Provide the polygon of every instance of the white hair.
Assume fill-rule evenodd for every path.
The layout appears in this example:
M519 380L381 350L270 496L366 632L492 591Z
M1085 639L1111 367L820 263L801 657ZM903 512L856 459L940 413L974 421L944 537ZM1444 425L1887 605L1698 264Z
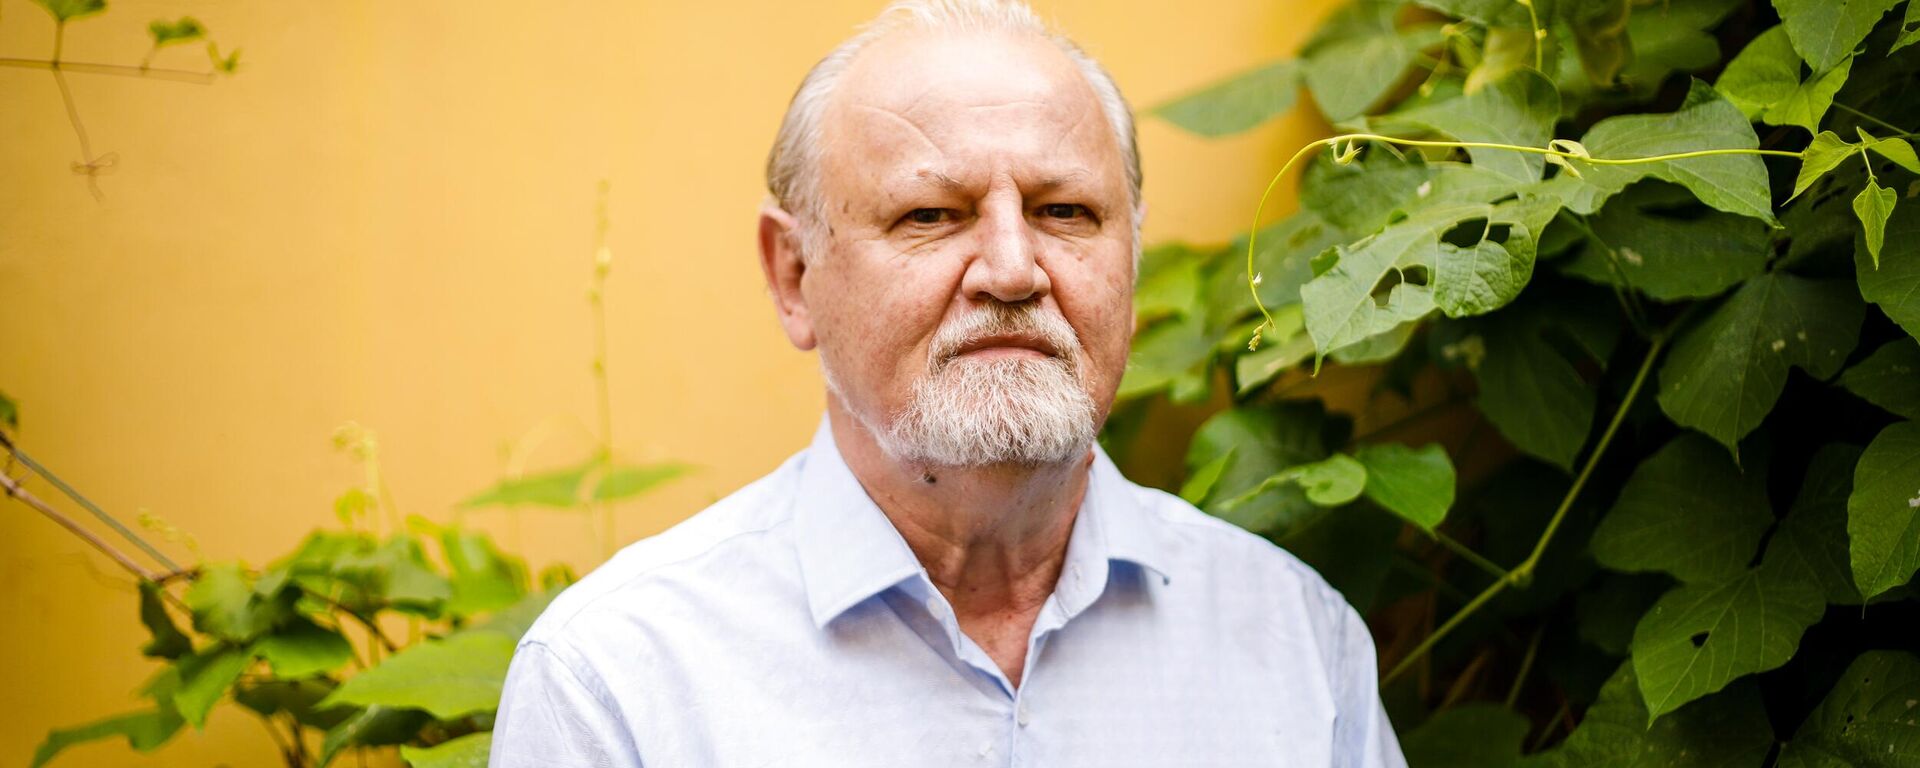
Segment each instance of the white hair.
M1033 35L1052 42L1074 63L1095 94L1120 149L1129 186L1136 259L1139 248L1141 171L1131 110L1111 76L1075 43L1047 26L1022 0L896 0L857 33L822 58L801 82L790 103L768 157L767 183L774 202L797 218L802 242L798 244L804 259L826 245L817 238L825 213L817 176L823 114L841 78L857 55L873 41L902 30L966 33L995 32Z

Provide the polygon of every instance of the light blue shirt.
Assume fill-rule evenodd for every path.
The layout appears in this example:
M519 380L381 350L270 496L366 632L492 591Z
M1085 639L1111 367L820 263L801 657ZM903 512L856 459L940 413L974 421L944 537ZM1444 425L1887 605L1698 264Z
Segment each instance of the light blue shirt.
M1128 482L1101 452L1070 536L1060 579L1033 626L1022 684L1016 689L982 649L961 632L951 608L904 541L846 466L824 421L811 446L766 476L668 531L633 544L558 597L519 643L497 716L490 766L497 768L851 766L1253 766L1397 768L1405 764L1377 695L1374 645L1357 613L1311 569L1266 541L1207 515L1174 496Z

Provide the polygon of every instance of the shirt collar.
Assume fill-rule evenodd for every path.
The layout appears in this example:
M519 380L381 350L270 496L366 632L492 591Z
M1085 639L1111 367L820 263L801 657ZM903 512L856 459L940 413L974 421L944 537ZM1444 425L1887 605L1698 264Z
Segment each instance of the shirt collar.
M797 553L811 613L817 626L823 627L854 606L911 578L926 579L924 568L882 510L868 496L838 450L828 419L823 418L802 464L794 520ZM1104 589L1108 561L1116 560L1140 565L1158 574L1164 583L1169 579L1164 548L1150 517L1151 512L1136 500L1131 485L1097 445L1088 490L1069 542L1066 569L1057 593L1070 616L1084 609ZM1077 589L1068 576L1079 565L1086 586Z

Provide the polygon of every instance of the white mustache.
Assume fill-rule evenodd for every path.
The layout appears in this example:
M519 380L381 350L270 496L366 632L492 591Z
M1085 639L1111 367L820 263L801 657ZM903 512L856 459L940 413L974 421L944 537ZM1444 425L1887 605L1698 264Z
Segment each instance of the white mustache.
M930 368L937 370L953 359L966 345L981 338L1002 335L1027 335L1040 339L1055 350L1059 359L1076 373L1080 366L1079 344L1077 335L1070 324L1058 313L1041 309L1039 304L1010 304L994 301L941 327L931 344Z

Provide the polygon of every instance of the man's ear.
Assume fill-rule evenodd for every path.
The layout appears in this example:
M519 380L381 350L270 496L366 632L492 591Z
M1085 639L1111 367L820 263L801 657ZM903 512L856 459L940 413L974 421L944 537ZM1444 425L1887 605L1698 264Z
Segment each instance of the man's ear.
M804 352L813 349L817 340L802 288L802 282L807 266L798 247L799 235L797 218L770 199L762 206L759 217L758 240L761 264L770 295L774 302L777 316L793 345Z

